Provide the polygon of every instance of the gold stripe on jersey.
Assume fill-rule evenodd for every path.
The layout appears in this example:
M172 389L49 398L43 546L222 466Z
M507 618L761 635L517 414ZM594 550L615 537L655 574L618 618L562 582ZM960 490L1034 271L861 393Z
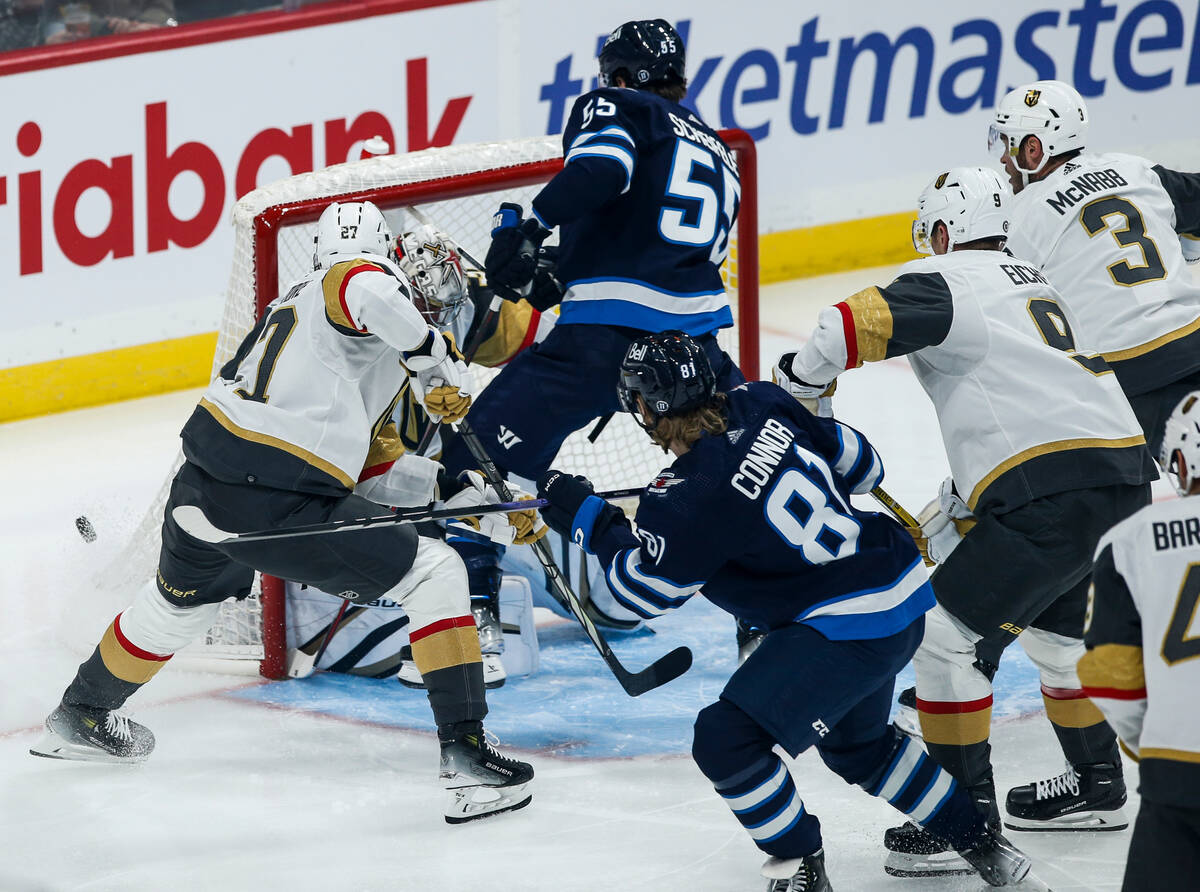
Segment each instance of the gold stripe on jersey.
M1124 741L1118 738L1118 743L1119 747L1129 758L1135 762L1141 762L1141 756L1133 751Z
M1141 747L1140 752L1141 760L1150 759L1160 759L1179 762L1200 763L1200 752L1167 748L1151 748Z
M1160 336L1144 344L1123 350L1107 352L1100 354L1107 363L1119 362L1138 357L1155 350L1167 344L1192 334L1200 330L1200 317L1189 324Z
M477 348L473 362L488 368L503 364L513 358L525 341L534 317L533 307L526 301L513 302L505 301L501 306L494 332Z
M345 281L353 274L366 271L384 272L382 268L376 264L361 258L357 258L332 265L322 278L322 287L327 317L336 328L343 333L362 336L370 333L364 328L359 328L348 314L342 299L342 291Z
M1142 648L1134 645L1116 644L1103 644L1095 647L1082 656L1077 665L1077 672L1082 686L1092 689L1107 689L1121 691L1140 691L1146 687Z
M992 709L990 706L983 709L964 713L937 714L920 711L918 713L923 739L929 743L946 745L965 746L987 741L989 736Z
M857 344L857 355L858 363L881 361L886 358L886 350L893 334L894 324L891 310L887 302L877 287L872 286L853 294L843 302L849 310L852 316Z
M1065 700L1053 698L1043 693L1043 699L1047 717L1056 726L1067 728L1087 728L1105 722L1104 716L1089 698L1081 698Z
M389 462L393 462L403 455L407 451L394 422L388 422L375 436L369 448L364 465L364 470Z
M1007 459L982 478L974 488L968 500L968 507L974 511L983 493L1001 476L1029 460L1045 455L1079 449L1095 449L1100 448L1117 449L1145 445L1145 437L1139 434L1127 437L1114 439L1096 438L1076 438L1041 444L1025 450Z
M355 487L355 480L332 463L299 446L276 437L242 428L227 417L219 407L205 398L200 398L199 407L205 409L221 427L231 434L245 441L273 447L296 457L332 477L349 489Z

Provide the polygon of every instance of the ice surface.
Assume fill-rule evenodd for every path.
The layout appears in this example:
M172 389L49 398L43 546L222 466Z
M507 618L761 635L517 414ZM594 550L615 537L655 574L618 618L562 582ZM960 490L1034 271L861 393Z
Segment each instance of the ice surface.
M636 670L681 642L693 647L697 660L689 675L635 700L625 696L581 635L567 623L542 632L542 672L492 693L488 727L536 764L535 799L524 811L457 828L443 824L431 721L422 695L394 683L323 675L300 681L268 683L168 668L130 701L130 713L156 731L159 749L143 766L84 765L35 759L25 752L73 673L130 593L96 591L92 580L121 547L164 477L177 449L176 435L198 396L190 391L0 426L0 609L0 892L47 890L244 890L274 888L337 890L758 890L761 856L689 759L691 724L698 709L714 698L734 665L732 621L701 601L655 623L656 633L613 640L616 653ZM870 435L888 462L886 488L914 513L933 495L947 468L934 416L905 361L887 362L843 376L836 399L838 416ZM822 818L830 873L838 890L980 889L979 880L899 880L883 874L882 832L898 819L888 806L841 782L810 752L797 761L794 774L807 807ZM1041 712L1035 671L1015 648L998 675L993 745L999 789L1059 772L1062 758ZM1038 858L1037 872L1056 890L1118 889L1129 838L1122 834L1014 834L1014 841ZM811 329L819 307L890 276L889 268L766 287L762 303L764 364ZM73 527L77 515L90 517L99 538L87 545Z

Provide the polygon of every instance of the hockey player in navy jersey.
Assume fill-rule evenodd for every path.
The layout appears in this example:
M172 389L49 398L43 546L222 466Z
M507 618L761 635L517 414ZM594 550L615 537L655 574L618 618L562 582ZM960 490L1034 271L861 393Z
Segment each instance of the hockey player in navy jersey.
M534 480L547 469L567 436L600 417L620 410L612 383L629 343L641 333L677 329L691 334L709 359L722 390L745 380L714 335L733 321L720 272L738 210L739 182L735 157L714 131L680 103L686 93L684 45L675 30L662 19L624 23L608 38L599 56L600 88L577 99L563 134L565 167L532 200L532 217L522 220L520 206L502 206L485 263L489 285L512 298L525 294L538 311L562 301L560 320L546 339L516 357L482 393L472 408L470 423L500 470ZM495 555L487 545L461 551L471 572L473 599L485 598L498 579ZM452 475L475 465L463 442L449 442L441 460ZM539 248L555 227L559 232L556 271L538 262Z
M991 886L1018 882L1028 873L1031 861L986 824L965 791L914 742L888 723L895 676L913 656L924 631L924 614L935 602L919 553L909 535L890 518L853 507L849 495L871 490L884 476L880 457L862 435L842 423L812 415L783 390L764 381L721 390L701 345L681 331L635 338L620 367L620 403L676 461L643 493L634 530L619 510L596 497L585 479L550 470L539 482L546 521L600 558L615 596L643 618L659 616L699 592L739 619L768 630L762 643L733 674L717 701L700 712L695 725L693 757L768 860L763 868L770 890L828 890L819 820L806 809L775 745L794 757L814 745L827 765L844 779L887 801L961 852Z

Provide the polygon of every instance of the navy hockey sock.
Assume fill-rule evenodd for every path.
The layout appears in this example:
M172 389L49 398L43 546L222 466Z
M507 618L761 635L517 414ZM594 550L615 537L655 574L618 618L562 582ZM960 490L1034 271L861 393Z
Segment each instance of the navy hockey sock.
M760 849L770 855L782 858L796 858L811 854L821 848L820 822L816 817L807 812L786 766L778 756L772 753L755 765L730 777L714 782L715 788Z
M877 778L862 785L867 792L885 800L937 837L961 850L982 829L985 819L966 790L928 755L915 740L905 735L897 735L897 742L884 769Z

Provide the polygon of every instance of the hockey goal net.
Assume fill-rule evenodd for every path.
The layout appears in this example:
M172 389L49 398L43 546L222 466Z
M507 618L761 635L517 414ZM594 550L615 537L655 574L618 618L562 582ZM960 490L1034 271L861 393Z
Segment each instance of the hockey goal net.
M310 271L317 217L330 201L372 200L384 213L396 234L418 223L409 208L414 208L478 259L484 258L490 239L491 216L502 201L516 202L527 208L539 188L562 167L560 140L548 137L430 149L407 154L377 156L287 178L258 189L239 200L234 211L235 242L234 256L212 370L213 375L232 356L264 307L294 281ZM286 659L285 603L283 581L264 575L247 601L225 601L219 619L203 640L179 655L232 671L257 671L269 678L284 677ZM722 136L738 157L742 189L739 215L724 272L736 325L720 334L721 343L750 378L758 378L757 259L756 169L753 141L742 131L722 131ZM582 430L567 439L555 465L587 476L602 490L644 485L664 466L664 457L627 415L614 417L593 444ZM113 588L137 583L153 574L169 478L125 551L100 580ZM476 369L477 381L485 387L495 371Z

